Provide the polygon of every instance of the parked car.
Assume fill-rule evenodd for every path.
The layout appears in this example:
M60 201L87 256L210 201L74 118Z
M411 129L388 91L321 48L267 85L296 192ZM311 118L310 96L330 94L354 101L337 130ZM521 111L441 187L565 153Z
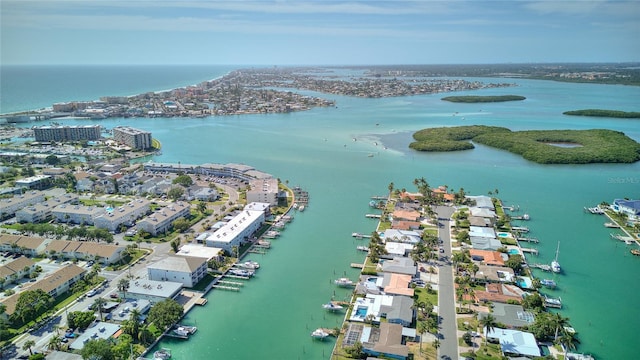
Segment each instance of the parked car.
M89 297L95 296L98 293L97 290L93 289L89 291L86 295Z

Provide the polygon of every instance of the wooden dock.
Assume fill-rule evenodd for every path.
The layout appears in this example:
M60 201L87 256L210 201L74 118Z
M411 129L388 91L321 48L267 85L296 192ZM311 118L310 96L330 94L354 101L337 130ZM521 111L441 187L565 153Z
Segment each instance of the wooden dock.
M364 264L355 263L351 263L350 266L353 268L363 269L364 268Z
M388 196L372 196L371 199L374 200L387 200L388 198Z
M532 243L539 243L539 240L537 238L527 237L516 237L516 240L519 241L527 242Z
M229 286L221 285L213 285L210 287L217 289L227 290L234 291L240 291L240 288L238 287Z
M533 254L538 255L538 250L533 248L520 248L521 251L525 253L529 253Z
M353 234L352 232L352 237L354 237L358 239L367 238L371 238L371 235L362 234L360 233L354 232Z
M381 215L379 214L366 214L365 217L367 218L371 218L380 219L381 217Z

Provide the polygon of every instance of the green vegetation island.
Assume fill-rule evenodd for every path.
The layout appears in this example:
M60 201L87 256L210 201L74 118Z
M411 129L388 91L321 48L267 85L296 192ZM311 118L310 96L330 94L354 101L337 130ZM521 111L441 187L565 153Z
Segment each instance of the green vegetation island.
M498 96L450 96L442 98L441 100L446 101L460 103L480 103L497 102L518 101L525 100L526 97L515 95L502 95Z
M621 132L604 129L576 130L544 130L512 131L508 128L478 125L471 126L447 127L423 129L413 134L415 141L408 146L413 150L434 152L468 150L475 147L469 140L478 143L518 154L530 161L542 164L576 164L599 163L632 163L640 160L640 144Z
M576 110L563 112L563 115L581 116L600 117L623 118L640 118L640 112L628 112L616 110L594 109L585 109L581 110Z

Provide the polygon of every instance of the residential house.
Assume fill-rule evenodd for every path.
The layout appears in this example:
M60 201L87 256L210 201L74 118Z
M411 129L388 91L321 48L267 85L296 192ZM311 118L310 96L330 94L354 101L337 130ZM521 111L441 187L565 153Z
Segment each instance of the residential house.
M487 265L504 266L507 259L508 261L508 255L500 252L494 251L481 250L471 249L470 254L472 260L481 262Z
M506 325L509 328L519 328L533 324L535 320L535 314L526 310L520 305L500 303L493 303L492 308L491 315L495 318L498 323ZM489 313L480 312L478 315L480 320L486 317Z
M479 208L483 208L491 210L495 210L494 204L493 203L492 198L484 195L479 195L481 196L465 196L465 198L474 202L475 202L475 207Z
M408 243L413 244L418 244L421 240L421 234L416 231L405 230L391 229L387 229L381 237L384 242L390 241Z
M412 259L403 257L396 257L392 259L384 261L382 264L382 272L402 274L413 276L417 273L417 268L414 261Z
M363 352L372 356L379 356L392 359L408 359L408 348L404 342L403 344L403 326L401 325L384 322L380 324L379 328L370 328L369 337L362 342L363 348ZM367 332L363 332L365 335Z
M410 287L410 283L413 275L393 273L386 272L383 277L382 287L384 288L384 293L392 295L402 295L406 296L413 297L414 293L414 289Z
M392 214L392 219L397 221L398 220L413 221L417 221L420 219L421 215L419 211L411 210L395 210Z
M530 358L540 357L541 353L534 335L531 333L515 330L495 328L488 332L484 328L484 333L489 341L499 342L502 351L505 356L516 356Z
M510 300L518 302L522 301L523 296L526 296L526 292L514 285L510 285L501 283L487 283L485 286L485 291L476 290L474 293L474 298L475 302L494 302L506 303Z
M163 208L159 208L155 212L138 222L137 227L150 233L151 235L156 236L161 233L167 232L173 225L174 221L180 218L185 218L190 216L190 205L186 202L179 201Z
M635 221L640 217L640 200L615 199L610 208L616 212L626 214L630 220Z

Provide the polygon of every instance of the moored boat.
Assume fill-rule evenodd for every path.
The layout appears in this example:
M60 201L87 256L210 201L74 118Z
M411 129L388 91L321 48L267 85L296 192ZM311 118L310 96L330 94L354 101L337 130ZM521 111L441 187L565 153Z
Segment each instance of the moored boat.
M329 336L331 335L323 330L324 329L318 328L311 333L311 337L315 339L322 340L323 340Z
M562 303L561 298L550 298L546 296L545 295L544 302L544 306L547 307L558 308L562 308Z
M164 348L161 349L154 352L154 360L164 360L171 359L171 353L170 349Z
M334 302L329 302L327 303L322 305L323 308L329 311L339 311L343 309L343 308L341 305L333 303Z
M254 261L247 261L239 265L243 268L253 270L260 268L260 264L258 262Z
M640 256L640 250L636 249L632 249L630 250L631 254L632 254L636 256Z
M559 263L558 261L559 245L559 241L557 247L556 255L555 259L551 262L551 270L555 273L559 273L561 272L561 268Z
M556 287L556 283L554 280L550 279L543 279L542 281L541 279L541 284L546 287L549 288L554 288Z
M255 273L256 272L252 270L238 269L231 269L230 271L229 269L229 274L237 276L246 277L252 277Z
M353 281L347 278L341 278L339 279L334 280L334 281L335 284L341 287L349 287L354 285Z

